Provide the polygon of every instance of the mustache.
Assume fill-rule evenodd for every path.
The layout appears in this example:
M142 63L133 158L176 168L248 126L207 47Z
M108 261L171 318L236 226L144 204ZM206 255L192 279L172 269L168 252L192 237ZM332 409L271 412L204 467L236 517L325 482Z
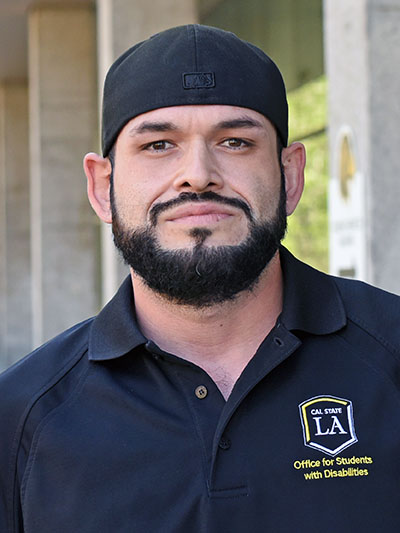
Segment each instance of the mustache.
M250 222L253 223L254 219L250 208L245 202L237 198L233 198L222 196L212 191L207 191L202 193L182 192L178 197L165 202L158 203L151 208L150 213L150 222L154 227L157 223L158 216L163 212L171 208L176 207L185 203L211 201L231 206L242 210Z

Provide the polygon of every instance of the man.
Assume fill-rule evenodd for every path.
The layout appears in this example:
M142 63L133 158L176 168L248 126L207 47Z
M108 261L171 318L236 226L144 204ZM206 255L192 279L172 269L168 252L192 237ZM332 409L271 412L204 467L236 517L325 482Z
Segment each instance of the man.
M355 532L398 531L400 526L399 328L400 298L357 282L332 278L301 263L280 246L286 227L286 216L294 211L302 192L305 152L300 142L287 146L287 105L283 82L275 64L259 49L222 30L195 25L169 29L130 49L112 65L104 87L103 156L90 153L85 158L89 200L101 220L112 225L115 242L132 271L112 301L95 317L68 330L31 354L1 377L1 531L62 532Z

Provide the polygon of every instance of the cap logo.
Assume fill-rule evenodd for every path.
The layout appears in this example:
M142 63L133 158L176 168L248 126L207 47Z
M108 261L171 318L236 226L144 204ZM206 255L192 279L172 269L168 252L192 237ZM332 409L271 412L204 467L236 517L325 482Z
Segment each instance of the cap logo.
M184 89L193 89L208 88L215 87L215 78L214 73L210 72L195 72L191 73L183 73L183 85Z

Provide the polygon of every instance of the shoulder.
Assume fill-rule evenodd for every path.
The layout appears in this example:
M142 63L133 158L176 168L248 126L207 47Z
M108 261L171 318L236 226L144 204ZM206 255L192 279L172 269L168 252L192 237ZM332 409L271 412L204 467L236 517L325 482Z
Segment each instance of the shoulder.
M346 310L347 317L366 332L395 351L400 351L400 296L388 292L360 281L332 277L339 291Z
M14 515L11 502L16 494L15 484L18 483L16 474L20 451L26 447L31 440L35 429L48 412L65 399L71 387L70 382L76 378L76 373L82 373L87 365L81 363L85 361L84 357L87 352L89 330L93 319L89 319L69 329L48 342L18 362L0 375L0 432L1 436L0 457L0 524L4 524L7 515L11 523ZM29 434L26 442L22 445L24 434ZM36 408L36 416L32 416ZM45 403L38 409L41 404Z
M17 420L33 401L48 389L56 382L63 379L87 351L88 336L93 319L89 319L72 327L49 341L16 363L0 375L0 388L2 401L0 407L0 425L4 422L4 418Z

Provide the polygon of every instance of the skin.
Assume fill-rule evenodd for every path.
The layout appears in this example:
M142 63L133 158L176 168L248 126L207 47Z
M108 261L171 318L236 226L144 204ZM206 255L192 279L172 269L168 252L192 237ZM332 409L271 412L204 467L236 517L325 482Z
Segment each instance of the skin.
M183 192L213 191L220 195L240 199L250 207L255 220L269 220L275 213L278 205L281 177L276 145L276 131L267 118L253 110L225 105L199 106L161 108L135 117L121 130L116 143L114 174L114 194L121 221L129 228L143 227L150 223L150 209L158 203L173 199ZM131 272L138 321L143 333L163 349L193 362L205 370L214 380L226 399L234 384L262 341L274 325L282 309L282 275L278 252L263 272L254 291L240 293L235 300L203 309L173 304L150 290L139 276ZM207 228L211 233L205 240L205 246L237 245L248 236L248 221L242 210L213 202L184 204L164 211L159 215L156 226L156 235L162 247L169 249L192 248L196 242L190 231L194 228ZM103 222L111 223L110 184L111 165L109 160L91 152L85 156L84 167L88 182L88 197L93 208ZM304 183L305 150L301 143L294 143L282 151L287 197L287 215L291 214L299 202Z

